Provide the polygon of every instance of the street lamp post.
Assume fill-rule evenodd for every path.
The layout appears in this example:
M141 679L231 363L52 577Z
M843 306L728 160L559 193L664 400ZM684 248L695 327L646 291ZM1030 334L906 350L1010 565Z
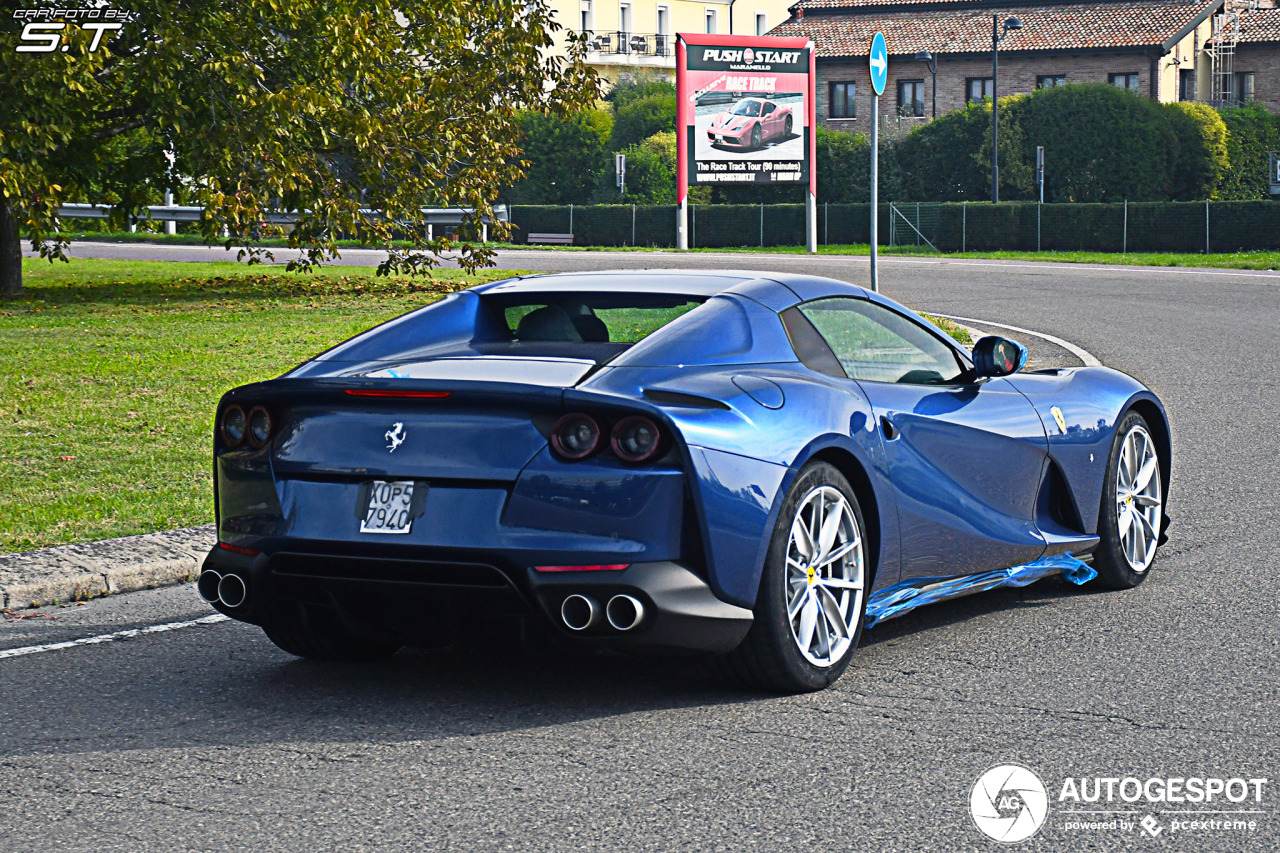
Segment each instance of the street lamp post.
M915 54L915 61L925 62L932 76L932 119L936 119L937 95L937 57L929 51L920 51Z
M1000 40L1007 36L1010 30L1021 30L1023 26L1021 20L1015 17L1008 18L1004 21L1002 30L998 28L998 14L992 14L992 43L993 59L992 104L993 119L992 128L992 203L997 204L999 200L998 179L998 45Z

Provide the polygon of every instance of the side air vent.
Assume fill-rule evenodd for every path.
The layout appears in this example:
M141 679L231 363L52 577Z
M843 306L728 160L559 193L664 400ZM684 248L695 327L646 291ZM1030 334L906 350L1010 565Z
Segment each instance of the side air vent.
M647 399L659 404L672 406L696 408L706 408L728 410L729 406L723 402L702 396L655 389L646 389L642 392Z

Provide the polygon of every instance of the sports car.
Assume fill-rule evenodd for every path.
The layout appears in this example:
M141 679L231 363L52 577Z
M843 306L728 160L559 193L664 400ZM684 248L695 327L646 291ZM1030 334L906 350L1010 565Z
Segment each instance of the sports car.
M737 103L731 110L718 114L713 120L707 131L708 140L713 144L733 146L748 149L757 149L768 139L780 136L785 139L792 134L793 118L790 108L779 106L771 101L758 98L745 98Z
M259 626L288 653L319 659L378 659L405 645L474 644L504 620L518 620L585 645L639 653L721 654L727 670L769 690L820 689L841 676L865 628L929 602L1057 575L1116 588L1134 587L1149 574L1166 526L1172 449L1166 411L1154 393L1125 374L1101 366L1026 370L1027 349L1005 338L984 337L970 351L913 312L873 291L826 278L751 272L630 271L520 277L462 290L348 340L278 378L233 389L218 404L213 445L218 542L206 559L196 587L219 612Z

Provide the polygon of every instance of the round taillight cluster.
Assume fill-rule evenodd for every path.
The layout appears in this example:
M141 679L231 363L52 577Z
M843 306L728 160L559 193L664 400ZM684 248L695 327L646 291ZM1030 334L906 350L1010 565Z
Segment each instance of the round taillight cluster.
M257 449L264 447L270 440L273 426L271 417L266 408L259 406L252 407L247 415L240 405L234 404L223 410L219 425L219 429L224 443L229 448L235 448L246 442L250 447Z
M645 415L633 415L621 419L613 425L608 444L616 457L627 463L638 464L651 461L659 457L665 448L664 434L655 421ZM552 428L550 440L552 448L556 455L568 461L576 461L586 458L603 448L606 429L596 417L582 413L570 413L559 419Z

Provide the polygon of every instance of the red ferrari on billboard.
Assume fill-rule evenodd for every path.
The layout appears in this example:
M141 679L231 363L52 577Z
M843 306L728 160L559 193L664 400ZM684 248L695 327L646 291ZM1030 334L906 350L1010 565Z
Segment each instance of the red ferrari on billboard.
M749 96L739 101L730 108L715 117L707 131L707 137L713 146L731 146L753 150L758 149L766 142L779 137L788 138L792 135L794 121L791 107L783 107L772 101Z

